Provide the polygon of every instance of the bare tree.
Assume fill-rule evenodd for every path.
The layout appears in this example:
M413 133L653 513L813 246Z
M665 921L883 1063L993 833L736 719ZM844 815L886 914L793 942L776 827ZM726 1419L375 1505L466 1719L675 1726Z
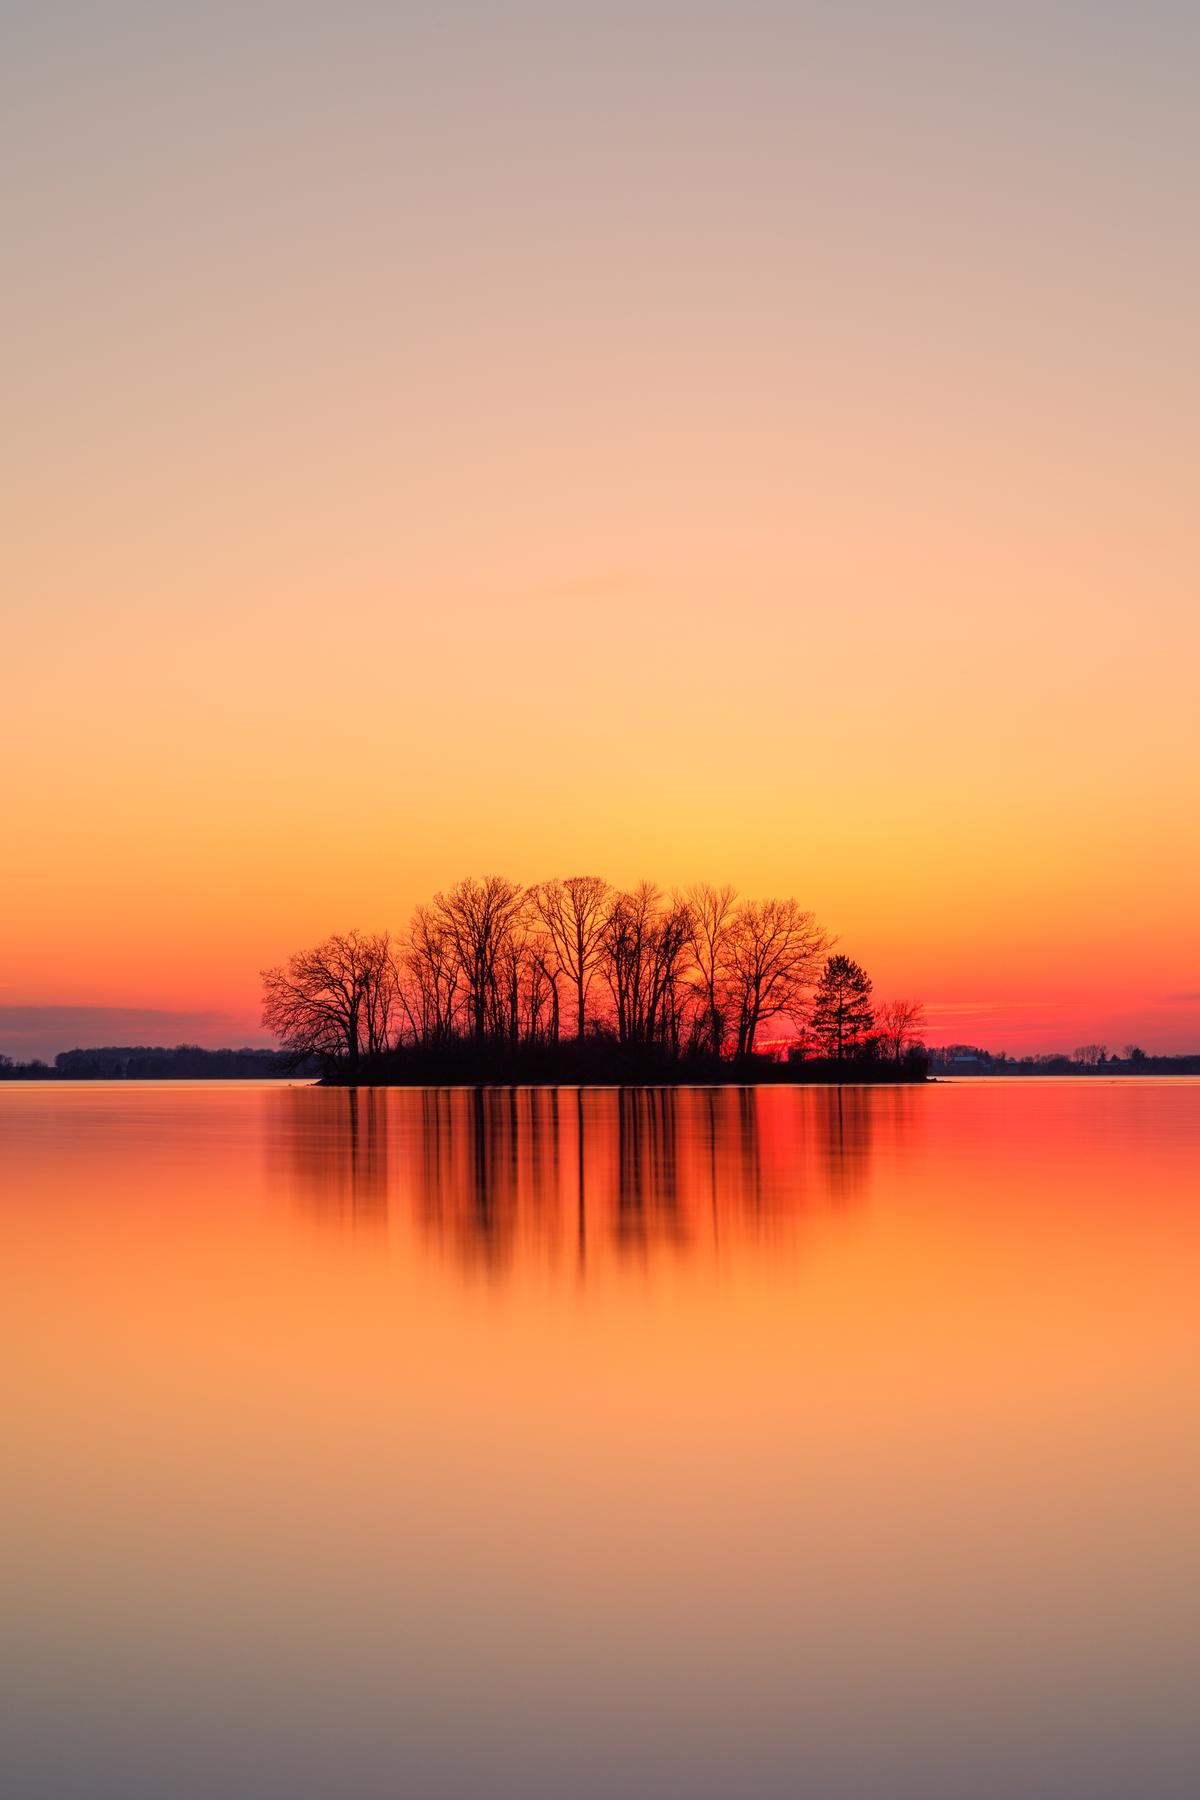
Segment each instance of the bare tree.
M493 1035L514 1047L521 1042L541 1042L558 1036L558 981L561 971L552 941L542 925L536 906L529 895L512 917L499 942L496 963L497 971Z
M740 1057L752 1052L758 1030L769 1018L799 1010L805 990L812 984L820 957L831 941L810 912L804 910L791 898L744 902L736 911L730 929L728 967L735 1031L736 1054Z
M652 914L658 900L658 891L645 882L632 893L620 893L614 896L606 913L602 943L602 972L613 1002L618 1039L623 1044L635 1040L642 1011L643 963L647 953L647 940L652 927Z
M683 1011L683 980L691 934L691 914L686 901L675 896L665 905L658 888L644 881L634 891L615 895L609 904L602 941L602 971L613 1000L619 1042L628 1043L678 1042Z
M285 965L263 970L263 1026L272 1031L290 1054L299 1059L313 1054L329 1060L345 1057L353 1069L363 1054L379 1055L391 1046L398 989L396 962L389 935L351 932L331 936L312 949L294 954Z
M595 876L575 876L562 880L556 879L544 882L533 891L538 914L552 942L563 976L574 986L576 1003L576 1034L581 1040L584 1036L588 994L599 963L611 890L607 881Z
M688 978L692 963L693 921L691 907L686 899L674 894L659 922L655 943L654 974L654 1034L674 1055L678 1055L686 1039L695 1047L703 1029L704 1011L694 985Z
M527 967L527 936L520 923L515 921L501 937L497 946L495 962L495 978L489 1005L488 1037L514 1048L521 1040L524 990Z
M528 1041L558 1043L560 1035L560 1002L559 983L563 973L552 938L540 925L530 931L526 953L525 1032Z
M705 1047L718 1056L722 1051L728 1026L730 954L737 891L728 884L718 889L706 883L698 883L688 890L687 901L690 911L690 950L703 1001Z
M918 1000L897 999L881 1004L875 1011L875 1027L885 1053L895 1062L902 1061L906 1053L920 1043L925 1024L924 1008Z
M453 945L463 984L470 1029L477 1042L483 1042L497 1022L497 979L502 948L519 918L523 893L520 886L496 875L478 881L470 877L459 882L448 894L436 893L433 905L434 916L444 926Z
M361 1021L366 1051L369 1056L383 1055L391 1048L398 1032L400 1008L400 974L398 950L388 933L384 932L371 939L364 960L365 975Z
M454 1035L463 1000L461 974L454 937L444 921L428 905L417 906L410 925L401 960L405 978L401 990L401 1000L413 1039L418 1043L443 1043Z

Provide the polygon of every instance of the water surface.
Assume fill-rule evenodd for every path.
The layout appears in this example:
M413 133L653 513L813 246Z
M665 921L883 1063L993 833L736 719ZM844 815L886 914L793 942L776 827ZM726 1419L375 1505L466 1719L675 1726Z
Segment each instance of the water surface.
M0 1088L0 1387L3 1417L0 1787L24 1800L390 1797L811 1796L818 1800L1189 1800L1200 1791L1197 1320L1200 1083L954 1083L905 1090L323 1091L301 1086L123 1084Z

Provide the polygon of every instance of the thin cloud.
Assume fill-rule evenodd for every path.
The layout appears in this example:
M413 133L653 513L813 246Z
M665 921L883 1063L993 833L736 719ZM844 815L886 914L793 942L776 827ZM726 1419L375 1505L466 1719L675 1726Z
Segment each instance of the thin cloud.
M1058 1003L1044 999L1018 999L986 1000L987 999L931 1001L924 1004L926 1014L947 1014L957 1016L979 1015L1002 1011L1021 1011L1056 1007Z

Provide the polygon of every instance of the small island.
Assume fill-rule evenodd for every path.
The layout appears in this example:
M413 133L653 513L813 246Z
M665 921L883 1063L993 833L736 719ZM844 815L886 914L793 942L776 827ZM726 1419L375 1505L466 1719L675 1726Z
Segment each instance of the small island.
M466 879L417 908L404 934L341 932L263 972L263 1021L296 1067L317 1068L326 1083L432 1085L468 1083L627 1084L633 1083L920 1082L928 1073L920 1004L904 998L878 1003L870 976L795 899L741 900L731 886L698 885L668 895L650 881L624 892L596 875L557 878L526 886L492 876Z

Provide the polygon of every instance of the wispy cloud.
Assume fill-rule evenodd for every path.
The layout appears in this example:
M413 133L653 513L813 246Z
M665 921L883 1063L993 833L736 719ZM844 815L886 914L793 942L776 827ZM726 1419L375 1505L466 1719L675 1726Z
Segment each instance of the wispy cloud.
M1020 1013L1029 1010L1053 1008L1057 1002L1044 999L1009 999L975 999L932 1001L925 1003L924 1010L929 1015L949 1015L960 1017L979 1015L988 1015L998 1012Z

